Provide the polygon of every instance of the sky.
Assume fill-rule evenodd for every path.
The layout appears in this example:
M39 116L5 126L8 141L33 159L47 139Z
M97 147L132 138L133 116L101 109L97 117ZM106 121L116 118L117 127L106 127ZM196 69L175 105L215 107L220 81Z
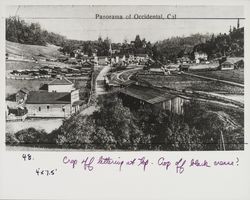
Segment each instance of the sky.
M230 26L237 26L237 18L244 18L244 9L240 6L164 6L80 6L68 6L64 5L60 6L45 6L41 5L37 6L23 6L10 6L6 7L5 17L14 16L18 16L29 23L36 22L40 23L42 28L52 32L58 33L65 36L69 39L84 40L96 40L100 36L103 38L109 37L112 42L123 42L125 39L129 41L133 40L138 33L141 38L146 38L147 41L155 42L161 40L169 38L173 36L186 36L197 33L212 33L216 34L223 33L228 33ZM132 19L128 20L124 19L96 19L96 14L103 15L121 15L125 17L130 14L132 15L137 14L163 15L164 18L166 18L167 14L176 15L177 19L155 19L148 20L142 19ZM240 26L244 26L244 19L240 19Z

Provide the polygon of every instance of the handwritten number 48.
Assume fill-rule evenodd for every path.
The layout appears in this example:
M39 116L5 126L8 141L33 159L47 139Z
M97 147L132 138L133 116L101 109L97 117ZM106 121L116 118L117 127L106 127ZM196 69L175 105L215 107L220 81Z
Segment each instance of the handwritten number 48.
M24 160L25 161L32 160L32 158L31 154L23 154L22 157Z

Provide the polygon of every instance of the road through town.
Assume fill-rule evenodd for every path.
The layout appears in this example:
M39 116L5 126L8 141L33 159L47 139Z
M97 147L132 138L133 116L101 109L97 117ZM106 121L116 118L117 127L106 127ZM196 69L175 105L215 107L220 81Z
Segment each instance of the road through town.
M94 94L91 95L95 95L95 99L96 98L100 95L102 95L106 93L104 81L105 77L110 70L111 69L110 65L106 65L108 66L103 67L99 74L98 75L95 81L95 87ZM90 106L85 109L81 111L81 115L89 115L93 114L94 111L98 110L98 109L97 105L92 105Z
M106 66L101 70L96 79L95 90L95 94L96 96L101 95L106 93L105 88L105 86L104 81L105 77L109 71L110 71L111 67L112 66L108 65Z

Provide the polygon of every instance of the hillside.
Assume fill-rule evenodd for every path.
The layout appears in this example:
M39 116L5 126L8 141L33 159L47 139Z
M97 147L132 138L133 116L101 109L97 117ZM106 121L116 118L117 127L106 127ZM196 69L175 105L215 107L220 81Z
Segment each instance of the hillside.
M211 39L206 41L205 43L201 43L197 45L194 47L194 51L198 51L205 52L208 56L211 59L215 58L219 58L222 56L240 57L244 57L244 27L239 28L239 26L236 30L235 26L233 29L230 29L229 33L220 34L216 36L212 35Z
M48 44L47 46L33 45L29 45L6 41L6 53L10 54L9 55L9 57L22 57L22 56L27 59L31 59L32 57L39 58L37 57L43 58L41 57L48 58L55 58L62 54L59 50L60 47L54 45Z
M47 43L53 44L59 46L60 46L65 42L66 38L66 37L63 36L52 32L48 32L47 30L42 29L42 28L39 23L28 23L23 20L17 16L11 16L13 17L6 18L6 40L23 44L39 45L46 46Z
M170 38L160 41L156 42L154 46L155 46L154 54L156 59L157 59L164 63L168 60L174 61L178 58L180 58L184 56L188 56L190 57L193 51L194 46L201 44L210 39L211 36L208 34L201 34L197 33L189 36L185 36L179 37L180 36Z

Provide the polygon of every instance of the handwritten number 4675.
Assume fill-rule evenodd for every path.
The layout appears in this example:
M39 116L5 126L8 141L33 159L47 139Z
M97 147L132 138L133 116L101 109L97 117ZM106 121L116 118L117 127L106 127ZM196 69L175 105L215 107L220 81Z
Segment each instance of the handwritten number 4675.
M24 161L33 160L32 156L30 155L32 154L23 154L22 157Z

